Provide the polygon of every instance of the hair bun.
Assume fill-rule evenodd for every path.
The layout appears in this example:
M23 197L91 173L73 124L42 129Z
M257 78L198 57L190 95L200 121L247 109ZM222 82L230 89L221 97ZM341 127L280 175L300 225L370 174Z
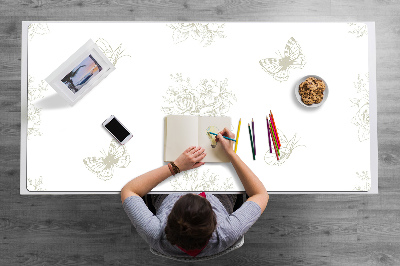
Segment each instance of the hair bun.
M181 232L185 234L190 234L192 230L191 231L191 227L189 223L182 220L180 220L179 222L178 220L179 227Z
M188 250L202 248L212 236L217 224L216 216L209 201L206 199L190 193L188 193L177 200L168 217L168 221L164 230L168 241L173 245L177 245Z

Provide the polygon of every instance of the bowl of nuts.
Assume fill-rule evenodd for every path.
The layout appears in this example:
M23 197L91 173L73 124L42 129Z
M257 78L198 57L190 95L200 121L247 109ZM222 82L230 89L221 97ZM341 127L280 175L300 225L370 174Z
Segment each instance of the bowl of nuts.
M328 94L328 88L327 84L321 77L314 75L309 75L304 77L296 84L295 89L295 93L296 97L300 104L307 107L318 107L322 105L326 101Z

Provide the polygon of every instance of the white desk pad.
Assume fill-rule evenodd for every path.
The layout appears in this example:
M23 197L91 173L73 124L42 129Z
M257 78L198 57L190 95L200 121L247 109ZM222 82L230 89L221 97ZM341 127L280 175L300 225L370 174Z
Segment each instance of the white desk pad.
M23 22L22 86L21 194L117 193L132 178L163 165L164 129L164 117L169 114L216 116L231 116L233 123L231 129L236 135L239 118L242 122L237 153L262 181L269 192L284 193L377 193L376 83L375 78L375 23L124 23L120 22L90 23ZM89 39L94 40L117 69L72 107L43 80ZM185 172L169 178L151 192L199 191L238 192L244 189L231 164L208 163L198 169ZM294 88L303 76L318 75L325 80L329 88L329 97L321 107L308 109L300 105L295 98ZM100 124L113 113L135 136L124 146L118 145ZM275 154L269 152L266 116L272 109L281 143L281 159L277 162ZM255 126L256 161L252 155L247 124L254 118ZM268 58L281 59L284 69L270 65L265 70L259 62Z

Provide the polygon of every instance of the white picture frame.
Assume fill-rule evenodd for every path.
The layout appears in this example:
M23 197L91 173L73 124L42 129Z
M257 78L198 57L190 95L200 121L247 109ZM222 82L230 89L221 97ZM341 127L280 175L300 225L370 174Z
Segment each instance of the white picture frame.
M55 70L44 80L57 92L72 106L77 102L106 77L116 68L103 53L94 41L90 39L80 48Z

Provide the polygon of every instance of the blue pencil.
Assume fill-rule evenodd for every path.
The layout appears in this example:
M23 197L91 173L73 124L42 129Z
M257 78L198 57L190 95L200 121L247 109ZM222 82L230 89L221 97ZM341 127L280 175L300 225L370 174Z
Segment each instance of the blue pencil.
M226 139L231 140L236 142L236 140L225 136L222 136ZM218 135L218 134L211 132L206 132L213 135Z

